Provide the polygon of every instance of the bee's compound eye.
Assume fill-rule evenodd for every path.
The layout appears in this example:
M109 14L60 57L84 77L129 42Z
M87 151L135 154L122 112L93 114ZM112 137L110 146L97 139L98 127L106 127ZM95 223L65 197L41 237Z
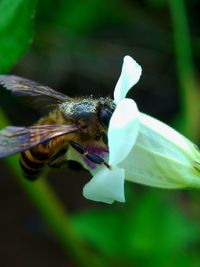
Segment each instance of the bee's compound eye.
M104 106L102 106L99 113L99 118L101 123L104 127L108 128L111 116L112 116L112 112L108 107Z

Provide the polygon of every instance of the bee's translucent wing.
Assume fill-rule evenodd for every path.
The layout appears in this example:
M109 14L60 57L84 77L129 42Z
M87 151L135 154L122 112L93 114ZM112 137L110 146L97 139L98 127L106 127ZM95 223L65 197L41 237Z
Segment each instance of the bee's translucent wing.
M21 152L35 146L55 137L56 137L78 131L78 127L75 125L59 125L54 124L50 125L39 125L28 127L19 127L9 126L0 131L0 158L20 152Z
M0 85L4 86L6 89L11 91L14 96L19 97L23 100L23 102L27 103L34 107L47 107L52 106L70 99L71 98L59 92L54 90L47 86L44 86L36 82L23 78L13 75L0 75Z

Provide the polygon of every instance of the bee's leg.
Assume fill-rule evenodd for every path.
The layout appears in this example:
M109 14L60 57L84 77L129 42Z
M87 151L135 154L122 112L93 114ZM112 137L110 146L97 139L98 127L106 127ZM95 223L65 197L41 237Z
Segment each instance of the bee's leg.
M97 164L101 164L99 165L103 164L108 168L110 169L110 167L106 161L102 158L96 154L88 151L86 148L79 144L75 142L71 141L70 140L70 145L84 157L88 159L94 163Z
M51 157L50 157L48 161L48 165L53 168L58 168L67 163L66 155L67 149L68 148L63 148Z
M69 169L77 171L84 170L84 168L78 162L71 160L67 160L66 157L67 148L63 148L57 153L51 157L48 161L48 165L53 168L57 168L62 167L65 163Z

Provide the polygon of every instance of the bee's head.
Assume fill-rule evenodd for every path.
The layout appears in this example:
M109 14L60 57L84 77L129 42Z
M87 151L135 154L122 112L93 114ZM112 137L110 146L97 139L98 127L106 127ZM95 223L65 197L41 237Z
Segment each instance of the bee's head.
M96 128L98 123L105 129L107 129L109 124L110 119L115 108L115 106L112 99L108 98L104 98L102 97L98 99L92 97L88 97L86 98L80 98L74 99L74 101L62 103L60 107L66 119L70 119L80 123L83 125L88 126L92 129L94 127Z

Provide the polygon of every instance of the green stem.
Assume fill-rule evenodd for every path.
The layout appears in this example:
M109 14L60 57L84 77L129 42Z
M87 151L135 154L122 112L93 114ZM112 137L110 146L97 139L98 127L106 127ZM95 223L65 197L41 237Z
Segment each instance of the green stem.
M17 178L17 179L24 190L29 196L32 201L59 241L67 255L71 257L73 261L77 263L78 266L85 267L98 267L103 266L96 257L87 250L85 245L78 235L75 231L73 227L72 223L63 206L53 191L44 178L42 177L35 182L31 182L27 180L21 175L21 171L18 163L18 159L16 156L5 158L6 163L8 164L9 168ZM1 128L9 124L7 119L2 111L0 109L0 126Z
M181 108L181 115L184 119L183 126L184 124L184 129L182 129L186 135L193 139L193 140L197 139L198 132L199 116L199 109L196 81L195 81L193 60L192 59L192 55L189 30L187 19L186 9L185 5L184 0L169 0L169 4L171 15L173 29L174 39L175 52L177 65L177 70L178 78L180 86Z

